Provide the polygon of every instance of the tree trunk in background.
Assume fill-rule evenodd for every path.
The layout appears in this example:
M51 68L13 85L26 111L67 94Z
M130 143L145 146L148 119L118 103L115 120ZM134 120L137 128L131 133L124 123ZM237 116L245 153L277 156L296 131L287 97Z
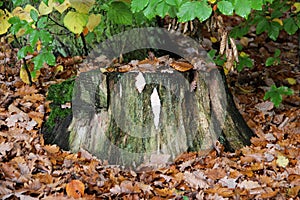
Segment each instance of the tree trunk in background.
M106 75L97 70L81 74L75 84L75 95L73 101L73 118L69 128L69 148L75 152L83 148L99 158L104 160L108 160L110 164L116 164L135 167L143 163L153 163L153 155L161 155L160 159L172 160L181 153L188 151L197 151L201 149L212 149L217 139L224 144L227 150L234 150L249 144L253 134L234 105L232 97L227 87L224 75L216 68L207 73L196 72L192 70L182 73L178 72L171 68L161 67L157 69L143 72L133 71L122 73L113 72ZM191 91L190 86L194 80L197 84L196 90Z

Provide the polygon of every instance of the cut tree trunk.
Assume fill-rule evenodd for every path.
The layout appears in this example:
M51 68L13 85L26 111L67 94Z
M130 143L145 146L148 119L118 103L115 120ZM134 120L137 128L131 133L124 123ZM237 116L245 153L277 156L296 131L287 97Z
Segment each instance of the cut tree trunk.
M167 67L160 67L159 69L141 72L135 71L124 73L113 72L106 75L97 70L81 74L75 85L75 96L73 100L73 119L70 126L69 146L71 150L77 152L81 147L101 159L106 160L111 164L115 164L135 167L143 163L151 163L154 155L163 155L158 159L167 158L173 159L180 154L187 151L197 151L201 149L211 149L218 139L225 145L227 150L234 150L248 144L253 134L236 108L226 85L225 76L218 69L214 69L207 73L192 71L181 73ZM190 86L193 81L196 81L197 86L192 92Z
M234 150L249 144L253 134L234 105L233 99L227 87L224 73L212 65L206 53L195 40L177 33L154 27L149 27L126 31L109 39L96 48L99 52L92 52L87 63L100 67L105 65L96 62L100 55L105 55L110 59L135 50L151 48L167 51L180 56L192 64L194 69L182 73L170 68L167 64L146 69L137 69L124 73L115 72L104 74L97 70L81 73L75 83L74 94L72 105L73 118L69 127L68 144L71 150L76 152L82 148L103 160L107 160L111 164L116 164L128 166L138 166L142 163L152 163L174 159L178 155L187 151L197 151L201 149L209 149L213 148L217 140L224 144L227 150ZM59 136L55 138L59 140Z

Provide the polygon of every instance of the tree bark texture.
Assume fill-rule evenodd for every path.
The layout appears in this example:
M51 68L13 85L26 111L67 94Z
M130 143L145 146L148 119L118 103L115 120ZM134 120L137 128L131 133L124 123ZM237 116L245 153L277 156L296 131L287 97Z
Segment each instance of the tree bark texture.
M77 152L81 147L101 159L110 161L108 163L135 167L143 163L151 163L151 155L162 155L166 158L173 159L180 154L187 151L196 151L202 149L211 149L219 138L228 150L234 150L248 144L253 133L247 126L234 104L226 85L225 76L216 68L207 73L203 73L193 70L181 73L169 67L159 67L159 69L141 72L137 71L132 71L125 73L113 73L103 74L98 70L96 70L81 74L75 84L75 95L73 101L73 117L70 127L69 146L71 150ZM192 91L190 86L194 80L198 86ZM156 95L157 100L153 102L152 97ZM137 88L143 86L141 91Z

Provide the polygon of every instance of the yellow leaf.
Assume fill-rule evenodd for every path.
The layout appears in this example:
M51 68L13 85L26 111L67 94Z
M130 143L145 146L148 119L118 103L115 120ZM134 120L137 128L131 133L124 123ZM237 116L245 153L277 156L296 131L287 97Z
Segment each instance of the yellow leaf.
M216 43L218 41L216 37L210 37L210 39L212 43Z
M76 9L77 12L81 13L88 14L89 11L92 6L94 5L95 1L96 0L70 0L71 6Z
M242 51L240 54L241 57L247 57L250 56L246 53Z
M0 9L0 35L5 33L9 30L8 29L11 25L8 21L12 16L5 8L5 11L4 11Z
M30 11L33 9L34 10L38 13L39 13L37 9L31 5L29 4L27 4L24 9L25 12L29 13L30 16Z
M62 65L57 65L55 68L55 73L62 72L63 72L64 68Z
M38 9L40 14L42 15L46 15L52 12L53 11L52 2L51 4L52 0L49 0L48 2L48 6L42 1L40 4Z
M22 66L20 70L20 77L23 82L27 84L30 84L29 78L24 66Z
M62 14L63 12L71 6L71 4L69 0L65 0L62 4L60 4L57 2L55 3L53 7L59 12Z
M289 162L288 158L284 157L286 156L279 155L276 161L276 164L280 167L286 167L287 166Z
M296 2L296 4L295 2L293 6L296 8L293 12L294 13L298 13L300 10L300 2Z
M40 40L38 40L36 46L38 52L40 52L40 51L42 48L42 44Z
M288 78L284 79L288 81L287 82L291 85L295 85L296 84L296 80L293 78Z
M21 20L25 20L29 22L33 21L31 18L29 13L24 11L23 8L19 7L17 7L12 11L12 15L15 16L19 17Z
M91 33L95 27L101 22L101 16L100 14L94 15L96 14L91 14L89 17L88 23L87 24L87 28L88 28Z
M283 25L283 24L282 20L278 18L274 18L272 21L279 23L282 27Z
M88 15L86 14L70 11L69 11L64 18L64 25L72 32L76 34L78 34L82 32L84 27L87 24L88 20Z
M211 4L213 4L217 1L215 0L209 0L207 1Z

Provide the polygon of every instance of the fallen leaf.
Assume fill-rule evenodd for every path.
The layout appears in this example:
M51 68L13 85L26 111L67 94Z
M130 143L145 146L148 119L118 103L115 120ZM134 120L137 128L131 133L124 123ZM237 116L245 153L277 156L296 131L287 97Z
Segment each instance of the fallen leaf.
M67 184L66 187L66 192L69 197L78 198L83 197L85 188L84 184L79 180L73 180Z

